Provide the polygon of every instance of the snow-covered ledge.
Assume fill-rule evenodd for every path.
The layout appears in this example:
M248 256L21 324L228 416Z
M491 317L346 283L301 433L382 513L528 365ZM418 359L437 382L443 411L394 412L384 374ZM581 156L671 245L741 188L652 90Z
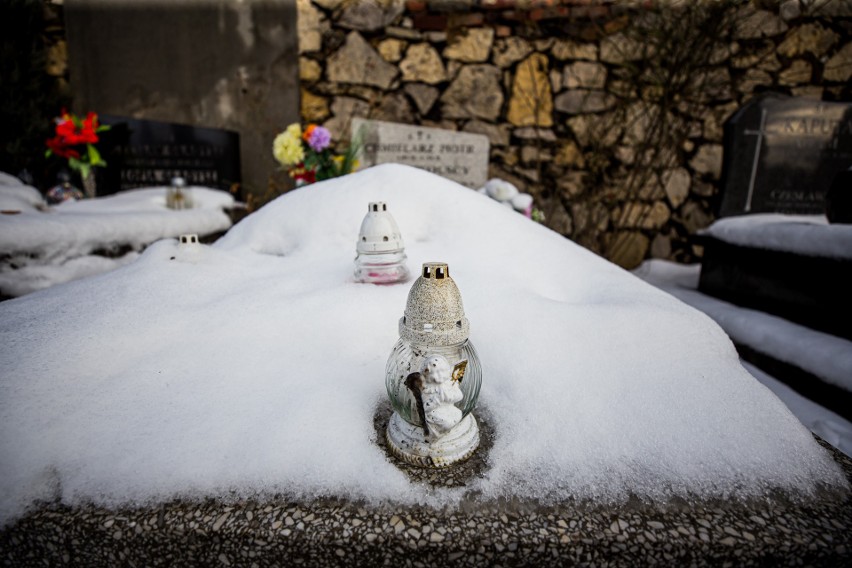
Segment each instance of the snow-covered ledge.
M225 231L233 224L225 210L235 206L235 199L228 192L202 187L190 187L195 205L192 209L177 211L166 208L166 187L143 188L94 199L66 202L48 208L37 189L18 183L8 175L0 180L0 264L0 293L4 296L19 296L60 283L107 271L132 261L148 245L161 239L192 233L205 236ZM99 255L94 252L109 252L109 256Z
M712 237L724 242L740 246L795 253L807 256L824 257L852 260L852 225L844 224L829 224L825 215L789 215L770 213L721 218L699 233L701 236Z

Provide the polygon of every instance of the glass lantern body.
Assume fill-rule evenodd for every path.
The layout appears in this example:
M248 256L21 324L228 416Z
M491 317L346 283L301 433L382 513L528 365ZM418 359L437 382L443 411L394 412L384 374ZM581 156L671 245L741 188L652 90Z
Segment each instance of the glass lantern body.
M386 366L386 388L394 410L407 422L416 426L421 426L417 410L417 403L410 389L406 386L405 381L410 374L419 370L424 359L432 355L441 355L454 367L462 361L467 361L464 374L459 384L463 394L463 399L454 405L462 411L463 416L467 415L475 408L482 382L482 370L480 360L472 343L466 339L460 343L444 346L412 343L400 338L392 350Z
M46 200L49 205L56 205L71 200L80 200L84 198L83 192L79 189L75 187L68 181L63 181L49 189L46 193Z
M192 192L186 185L184 178L176 177L171 180L171 185L167 187L166 202L167 207L171 209L180 210L189 209L193 207Z
M406 265L407 257L403 250L384 253L358 253L355 260L355 279L360 282L378 284L391 284L407 280L410 275Z
M79 200L85 198L82 191L70 183L71 177L69 171L62 169L57 175L57 184L49 189L45 195L46 200L49 205L56 205L69 200Z
M423 264L422 273L410 289L404 315L399 321L399 338L390 355L386 368L386 387L394 409L408 423L418 426L420 419L417 412L416 400L405 382L411 373L418 372L424 359L431 355L442 355L453 368L462 361L468 362L459 386L463 394L463 399L454 405L461 410L464 417L472 411L477 401L482 379L482 372L479 358L473 345L469 340L469 323L465 315L460 292L450 275L447 264L440 262L428 262Z

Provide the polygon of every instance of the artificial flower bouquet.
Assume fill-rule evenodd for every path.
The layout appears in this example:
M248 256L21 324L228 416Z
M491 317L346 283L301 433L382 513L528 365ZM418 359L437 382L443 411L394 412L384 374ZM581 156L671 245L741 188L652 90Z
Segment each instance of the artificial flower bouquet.
M334 154L331 149L331 135L327 128L310 123L303 131L299 123L293 123L275 138L273 144L273 154L276 159L296 181L297 187L347 174L358 168L358 162L356 158L359 145L354 141L343 154Z
M92 167L101 167L107 165L95 146L99 140L98 133L108 130L111 126L105 125L100 125L97 114L90 112L83 119L63 109L60 117L55 120L55 136L46 141L47 149L45 156L49 157L54 154L68 160L69 167L80 174L81 179L85 182L92 172Z

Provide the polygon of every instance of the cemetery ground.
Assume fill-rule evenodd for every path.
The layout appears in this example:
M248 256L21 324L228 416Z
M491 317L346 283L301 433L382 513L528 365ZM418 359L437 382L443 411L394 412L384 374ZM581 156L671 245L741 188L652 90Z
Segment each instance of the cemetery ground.
M424 506L391 507L331 499L293 501L285 498L233 501L218 499L172 502L153 507L112 510L89 505L75 508L54 505L42 508L0 535L4 563L10 566L47 565L246 566L412 566L440 564L446 566L681 566L685 565L780 566L792 565L847 566L850 558L852 513L848 496L824 495L816 503L794 503L778 497L749 503L724 501L704 502L677 501L661 505L638 502L606 506L569 502L554 507L511 502L487 505L475 499L448 510ZM835 452L848 477L852 480L852 459Z
M2 459L0 463L0 556L6 565L258 565L531 565L847 565L852 554L852 460L814 438L780 401L743 369L729 339L709 318L484 196L427 173L401 166L381 166L290 193L245 219L214 245L188 249L168 239L152 245L134 262L109 273L0 303ZM354 239L367 202L387 200L404 235L411 268L427 260L445 260L459 286L485 373L478 417L485 440L476 457L456 468L434 471L400 466L384 449L382 431L388 412L383 376L410 285L373 286L353 282Z

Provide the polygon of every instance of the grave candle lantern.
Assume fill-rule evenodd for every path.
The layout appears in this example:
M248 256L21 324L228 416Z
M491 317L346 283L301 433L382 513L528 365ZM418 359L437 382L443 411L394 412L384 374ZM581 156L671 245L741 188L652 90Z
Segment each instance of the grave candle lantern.
M197 264L201 257L202 253L202 247L197 234L184 234L179 236L177 248L174 255L170 257L170 260L175 260L192 264Z
M186 185L185 179L181 177L175 177L171 179L171 184L167 189L166 202L167 208L178 210L189 209L193 207L193 204L190 190Z
M407 280L409 275L406 265L407 258L404 251L404 245L399 228L384 202L371 202L368 206L368 211L362 222L356 248L357 252L355 274L356 281L379 284L389 284Z
M386 368L386 386L394 411L388 426L386 436L389 446L395 455L408 462L423 466L444 467L469 457L479 445L479 428L472 413L479 395L482 373L479 358L469 338L469 323L465 315L460 293L445 263L424 263L421 274L410 290L404 314L399 323L399 338L390 355Z

